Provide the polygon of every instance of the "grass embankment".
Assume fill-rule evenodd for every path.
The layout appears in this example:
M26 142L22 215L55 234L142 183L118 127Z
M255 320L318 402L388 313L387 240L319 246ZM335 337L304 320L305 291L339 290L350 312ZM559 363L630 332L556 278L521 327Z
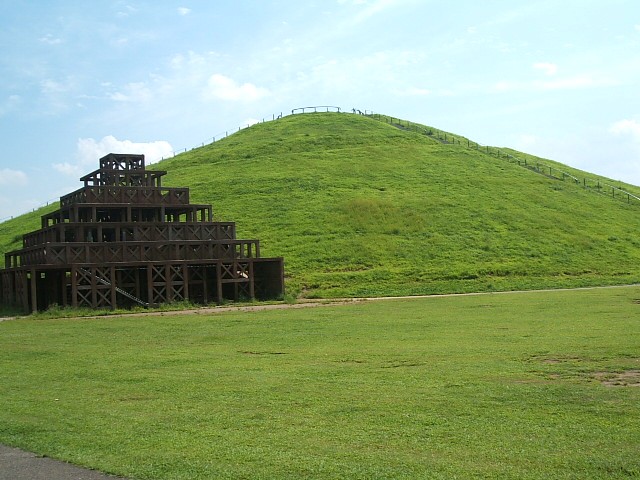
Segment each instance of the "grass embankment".
M263 256L285 256L288 298L400 295L528 289L633 283L640 281L640 243L636 230L640 206L605 197L567 181L554 180L463 144L447 145L430 136L402 129L361 115L320 113L291 116L250 127L213 144L187 152L151 167L168 170L167 185L191 187L192 202L213 204L216 219L237 221L239 238L260 238ZM37 227L38 219L25 220L21 218L0 225L0 249L16 248L19 234Z
M23 235L30 232L41 228L41 216L49 213L60 207L56 201L55 203L49 205L0 223L0 267L4 267L5 263L4 253L22 248L23 243L22 240Z
M289 292L294 296L323 297L421 294L630 283L640 280L640 243L634 231L640 209L587 191L572 183L554 180L464 145L444 145L433 138L357 115L337 114L312 114L294 116L252 127L215 144L186 153L160 164L170 172L170 184L192 186L192 197L202 203L212 203L219 218L237 221L240 236L261 238L264 254L285 256Z
M640 375L640 288L628 287L585 291L472 296L374 302L348 306L247 313L88 320L24 320L0 322L0 442L129 477L143 479L282 478L511 478L516 479L637 478L640 474L640 421L637 408L640 400Z

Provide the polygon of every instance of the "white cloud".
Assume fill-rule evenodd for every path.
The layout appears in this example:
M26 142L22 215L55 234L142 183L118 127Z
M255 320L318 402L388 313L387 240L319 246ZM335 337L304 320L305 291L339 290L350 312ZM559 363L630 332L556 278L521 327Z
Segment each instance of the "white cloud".
M124 18L128 17L133 14L137 12L137 8L131 5L124 5L122 10L121 10L117 12L117 16Z
M616 162L623 163L627 172L626 177L630 183L640 186L640 122L634 119L625 119L614 123L610 126L609 131L614 137L623 137L620 139L616 139L610 143L614 143L618 149L622 150L621 154L616 156Z
M402 2L400 0L375 0L371 2L354 2L358 4L366 5L355 18L355 23L360 23L381 12Z
M51 79L45 79L40 82L41 89L42 93L47 94L56 94L65 92L68 90L68 86L66 85Z
M607 77L584 74L570 77L558 78L543 81L539 80L519 82L508 81L502 80L495 83L491 88L492 91L497 92L528 91L574 90L575 89L604 87L618 85L618 81Z
M609 129L610 132L616 135L629 135L636 141L640 142L640 122L633 120L626 119L613 123Z
M54 169L61 173L65 175L72 176L76 176L80 177L84 173L88 173L78 165L73 164L66 162L62 163L58 163L53 165Z
M110 98L115 101L122 102L144 102L149 101L152 97L151 90L142 82L136 82L125 85L123 91L116 92L110 95Z
M54 37L52 34L48 34L40 38L40 42L50 45L54 45L61 44L63 41L59 38Z
M97 168L98 164L98 160L109 153L121 153L144 154L146 163L150 164L173 155L173 147L167 141L159 141L144 143L138 143L127 140L119 140L112 136L107 136L98 141L92 138L82 138L78 140L76 156L78 160L74 163L67 162L54 164L53 166L55 170L66 175L79 177Z
M492 90L498 92L505 92L515 90L518 88L518 84L509 81L501 80L493 85Z
M552 76L556 74L558 69L557 65L552 63L542 62L538 62L533 65L533 68L537 70L541 70L544 74L548 76Z
M517 136L515 140L515 149L523 152L527 152L531 151L531 149L536 147L540 141L540 139L538 136L531 134L524 133Z
M22 100L20 96L16 95L10 95L4 102L0 103L0 116L12 111L18 107Z
M191 9L184 7L180 7L176 10L178 11L179 15L184 16L188 15L191 11Z
M395 94L402 96L426 96L432 94L431 90L423 88L413 87L409 87L401 90L395 90Z
M214 74L209 77L208 83L204 95L206 99L210 99L215 98L225 100L230 100L234 101L238 100L251 102L260 99L269 95L270 93L267 89L257 86L251 83L245 83L240 85L232 79L220 74Z
M28 180L27 175L23 172L19 170L15 170L4 168L0 170L0 185L5 186L23 186L27 184Z
M414 63L422 60L420 52L406 51L378 51L361 57L323 59L323 62L310 67L307 72L300 72L295 81L291 84L293 89L303 92L313 91L317 95L323 95L327 98L334 97L338 94L347 95L354 98L360 98L363 91L378 91L403 96L427 95L432 92L423 88L405 86L413 80L407 80L405 73L409 72ZM417 78L416 83L423 81Z
M247 118L243 123L243 125L250 126L260 123L260 120L258 120L254 118Z
M42 79L39 84L42 97L39 110L42 113L51 114L55 115L61 112L67 112L73 103L72 96L78 87L76 79L71 75L59 81L49 78Z
M610 81L603 79L598 79L590 75L577 75L577 76L561 78L554 80L533 82L533 86L538 89L545 90L573 89L594 87L610 85Z

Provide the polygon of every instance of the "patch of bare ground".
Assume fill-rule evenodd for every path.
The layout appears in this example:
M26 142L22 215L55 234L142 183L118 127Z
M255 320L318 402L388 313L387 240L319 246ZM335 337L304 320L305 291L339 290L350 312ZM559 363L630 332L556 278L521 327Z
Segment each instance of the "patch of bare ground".
M640 370L628 370L621 372L596 372L592 375L603 384L608 387L640 387Z
M598 382L607 387L640 387L640 370L636 368L640 359L633 357L618 359L628 366L619 366L617 371L613 369L607 371L602 369L603 365L599 360L574 356L552 355L531 355L527 360L547 367L541 370L537 368L533 372L549 381L574 380L593 382Z
M547 364L559 364L564 363L568 361L580 361L581 359L577 357L564 357L562 358L546 358L542 360L542 363Z

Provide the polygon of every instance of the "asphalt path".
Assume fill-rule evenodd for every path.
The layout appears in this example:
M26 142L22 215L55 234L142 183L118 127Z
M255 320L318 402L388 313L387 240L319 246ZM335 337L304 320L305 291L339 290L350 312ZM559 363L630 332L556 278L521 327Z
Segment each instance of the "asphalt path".
M126 480L121 477L112 476L96 471L75 466L71 464L44 457L15 448L0 445L0 480Z

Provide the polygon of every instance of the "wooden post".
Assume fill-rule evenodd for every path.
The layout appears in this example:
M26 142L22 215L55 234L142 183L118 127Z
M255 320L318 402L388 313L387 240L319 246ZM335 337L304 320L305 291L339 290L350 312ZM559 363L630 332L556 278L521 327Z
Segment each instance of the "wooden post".
M189 293L189 278L188 267L186 263L182 265L183 282L184 300L190 300Z
M166 289L165 287L166 295L166 303L170 303L174 300L172 276L172 266L169 264L165 264L165 281Z
M202 268L203 296L203 301L205 305L209 303L208 300L209 295L208 294L208 283L207 279L209 270L207 266L203 266L201 267L195 267L198 268Z
M149 305L155 304L155 301L153 293L154 288L153 285L153 276L152 272L153 266L152 264L148 264L146 268L147 270L147 287L148 301Z
M255 300L255 290L254 269L254 262L251 260L249 263L249 288L250 298L252 301Z
M78 299L77 276L77 269L74 265L71 268L71 279L72 301L72 306L73 308L77 308L78 304Z
M37 296L37 278L36 276L37 272L33 267L30 271L31 303L31 312L35 313L38 311Z
M139 268L135 268L134 272L135 286L135 296L138 298L142 298L141 296L140 281L140 270Z
M63 271L61 275L61 279L62 299L62 305L63 307L67 307L67 284L68 286L67 277L67 272Z
M216 280L217 278L216 287L217 290L216 295L216 302L218 303L222 303L222 267L220 259L216 264Z
M111 309L114 310L117 308L116 287L116 275L115 266L111 266L110 269L110 283L111 305Z
M91 308L95 309L98 305L97 284L96 278L97 276L96 267L90 267L87 271L90 271L91 277Z

